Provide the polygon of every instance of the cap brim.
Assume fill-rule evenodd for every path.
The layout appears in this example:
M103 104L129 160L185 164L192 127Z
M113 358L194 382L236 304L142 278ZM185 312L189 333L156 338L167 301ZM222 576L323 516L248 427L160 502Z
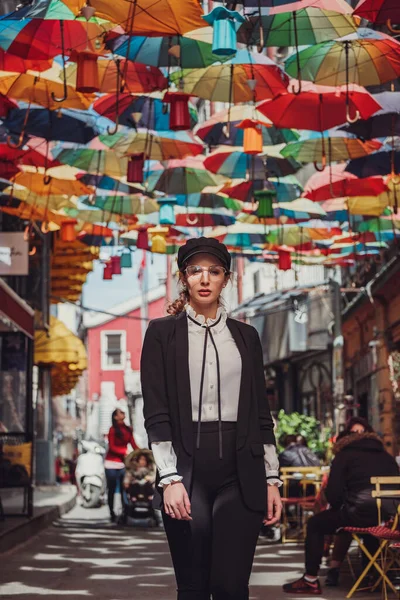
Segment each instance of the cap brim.
M198 248L192 252L186 257L185 258L182 264L182 267L186 264L189 259L198 254L207 254L215 256L221 263L225 268L229 269L228 265L225 259L218 250L211 247L212 248L209 247L205 248Z

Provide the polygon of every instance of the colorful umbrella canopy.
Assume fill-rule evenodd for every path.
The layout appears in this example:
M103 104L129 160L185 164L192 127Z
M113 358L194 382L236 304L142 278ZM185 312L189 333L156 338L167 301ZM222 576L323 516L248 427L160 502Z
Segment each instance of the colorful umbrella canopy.
M132 61L158 67L180 67L184 69L201 68L208 66L216 62L221 62L221 57L213 54L211 44L203 41L184 36L152 37L122 35L112 40L112 33L107 41L107 46L111 49L113 53L120 56L127 57Z
M394 24L400 23L400 6L397 0L360 0L354 12L354 14L376 24L387 24L388 21Z
M351 173L345 170L347 164L339 164L330 166L322 172L317 172L310 177L304 189L304 196L314 201L323 201L332 198L338 198L350 196L375 196L388 189L382 177L369 177L364 179L360 179Z
M203 12L197 0L161 0L138 0L134 3L123 0L115 0L111 3L107 0L91 0L90 5L96 9L96 16L118 24L128 33L135 35L151 37L177 35L182 35L195 29L204 27L204 21L201 17Z
M374 95L375 100L383 107L377 113L368 119L364 120L360 120L352 124L348 124L342 128L347 132L363 139L371 139L376 137L395 136L400 136L400 92L384 92Z
M171 160L150 171L147 181L149 190L153 191L157 190L165 193L168 195L185 195L200 192L207 186L214 186L218 184L216 176L208 171L204 166L204 162L203 157L189 157L182 160Z
M186 195L176 195L177 203L180 206L200 208L207 208L214 209L225 208L235 212L242 209L242 202L215 192L207 191L210 188L204 188L203 193L193 193Z
M261 54L255 55L246 50L237 51L235 58L227 61L223 64L212 65L202 69L186 70L175 73L171 76L172 80L181 82L182 91L208 100L234 103L257 101L273 97L277 94L286 91L288 79L283 70L267 57Z
M353 119L357 116L367 119L381 108L374 98L363 88L355 85L345 86L334 88L326 86L319 86L307 82L302 84L302 93L298 94L294 93L278 94L274 99L258 104L258 110L273 122L277 127L295 128L307 126L307 130L323 131L345 123L347 119ZM306 123L303 117L307 114Z
M371 177L376 175L380 175L382 176L391 174L393 172L400 173L400 151L381 151L372 155L352 160L346 165L346 170L358 177L363 178Z
M229 197L238 199L244 202L254 202L254 191L261 190L265 188L264 181L260 180L248 180L240 181L233 180L222 186L220 192L229 196ZM274 189L276 194L276 200L279 202L288 202L294 200L300 196L302 191L302 187L298 181L294 176L290 175L282 178L269 178L268 183L269 189Z
M129 94L108 94L94 101L93 108L98 114L115 121L118 107L118 121L120 125L136 128L146 128L158 131L164 131L169 129L169 117L170 104L163 103L162 99L151 96L137 96ZM197 115L196 111L193 107L189 106L191 122L191 128L197 123Z
M301 166L297 161L291 158L286 159L268 156L266 159L259 156L251 156L242 152L242 149L234 148L225 148L221 147L207 156L204 162L204 166L210 171L231 178L238 178L265 179L266 175L278 177L294 174Z
M196 211L192 208L189 212L178 214L175 217L177 226L202 228L207 227L225 226L225 227L235 224L236 218L232 215L215 212L208 212L208 209L199 209Z
M80 173L75 177L84 184L95 187L98 192L102 190L109 192L114 191L118 193L132 194L144 192L141 186L129 185L118 179L115 179L107 175L99 175L88 173Z
M124 156L136 153L144 153L147 158L162 161L177 158L183 158L190 155L194 156L202 153L203 149L203 145L198 142L190 132L178 132L166 131L159 134L150 130L142 131L133 132L129 131L127 134L119 133L112 136L100 136L100 140L110 147L119 156Z
M243 144L244 130L236 127L238 123L245 119L252 119L262 123L262 127L263 145L274 145L291 141L298 139L298 134L292 130L278 129L272 126L272 123L253 106L246 104L240 104L214 114L212 117L195 128L194 133L204 141L208 146L227 145L239 146Z
M44 71L51 67L51 60L27 60L15 55L5 51L0 48L0 70L18 73L23 73L27 71L27 70ZM1 31L0 34L1 37Z
M314 45L288 58L285 63L285 68L288 74L294 77L311 81L321 85L336 86L345 84L349 82L364 86L378 85L396 79L400 74L400 43L395 39L383 33L367 29L360 29L355 33L335 40Z
M5 18L0 20L0 47L9 53L24 59L35 61L48 60L62 54L69 56L74 52L88 51L92 53L100 53L104 51L103 34L107 28L96 23L88 23L75 20L43 20L39 18L16 20Z
M85 148L73 149L61 148L54 151L55 156L60 163L69 165L92 174L102 174L118 178L126 175L128 162L128 158L120 158L113 152Z
M22 132L25 135L39 136L47 140L59 140L85 144L97 136L99 132L94 126L94 119L85 113L81 112L62 109L63 110L53 111L40 108L36 109L14 109L9 112L8 116L3 122L12 136L19 137Z
M124 214L128 215L141 214L149 214L160 209L156 201L143 195L133 195L119 196L115 195L113 196L91 196L88 198L82 200L83 204L121 215Z
M87 0L36 0L34 4L20 7L5 17L4 19L10 18L20 20L32 18L39 19L48 19L52 20L56 19L67 20L75 20L80 13L81 9L85 6Z
M291 202L279 203L278 204L280 214L284 215L297 220L306 220L315 217L322 217L326 216L325 210L318 204L311 201L306 198L300 198Z
M62 195L69 196L79 196L93 193L93 188L88 186L81 182L70 180L63 180L52 177L50 177L48 183L40 173L24 172L16 175L13 180L15 184L26 188L35 194L42 196L58 196Z
M122 88L125 92L136 93L150 92L164 89L167 85L167 80L158 68L123 60L119 62L107 59L99 59L97 64L100 92L110 93L119 91L119 81L121 76L123 80ZM76 86L77 64L71 64L66 70L67 83L72 86Z
M333 3L329 0L313 0L307 8L307 2L298 2L287 7L288 12L280 12L283 7L276 10L265 9L261 8L261 24L260 20L260 13L249 17L238 31L238 41L247 45L290 46L309 45L332 39L355 32L356 26L352 17L352 9L345 1ZM260 31L262 27L262 35Z
M362 140L338 135L341 132L336 132L332 137L330 136L326 139L322 136L303 139L287 144L281 151L282 156L287 157L292 157L303 163L325 161L331 162L361 157L365 156L374 152L381 148L382 144L376 140L363 142Z
M93 96L80 94L71 86L67 86L68 95L66 99L60 103L55 100L54 97L62 98L64 94L64 88L63 84L53 78L47 78L48 72L43 73L39 75L35 75L28 73L20 74L0 72L0 93L8 96L17 100L21 100L43 106L50 109L65 107L79 109L88 109L93 100Z

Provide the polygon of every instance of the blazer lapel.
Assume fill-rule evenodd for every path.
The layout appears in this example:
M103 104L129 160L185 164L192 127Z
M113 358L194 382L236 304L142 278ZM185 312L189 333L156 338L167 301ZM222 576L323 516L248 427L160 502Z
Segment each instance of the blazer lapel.
M235 319L227 318L227 325L232 335L240 353L242 362L241 385L240 383L239 399L237 429L237 449L240 449L246 441L248 425L250 405L251 405L252 369L250 350L245 338L236 323Z
M188 454L191 455L193 451L192 411L189 365L188 328L186 312L183 312L177 317L175 330L176 334L176 376L177 394L179 414L183 446Z

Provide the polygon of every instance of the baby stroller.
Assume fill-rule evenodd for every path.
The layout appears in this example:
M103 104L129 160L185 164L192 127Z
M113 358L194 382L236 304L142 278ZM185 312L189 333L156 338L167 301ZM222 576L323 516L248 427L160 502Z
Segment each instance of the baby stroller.
M152 501L154 494L156 471L153 455L151 451L147 449L138 449L129 454L125 459L126 472L123 482L123 512L122 519L123 523L139 526L157 526L159 520L152 505Z

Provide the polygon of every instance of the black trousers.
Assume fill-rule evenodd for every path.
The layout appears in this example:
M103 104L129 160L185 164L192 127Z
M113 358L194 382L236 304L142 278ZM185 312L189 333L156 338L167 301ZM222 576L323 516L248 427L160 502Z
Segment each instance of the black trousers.
M108 504L111 516L114 515L114 498L118 481L120 488L122 503L123 501L123 481L125 473L125 468L121 469L110 469L106 468L105 470L107 486L108 498Z
M351 526L365 527L372 526L377 523L376 516L371 518L371 522L361 523L351 522L343 516L340 511L329 509L317 514L310 518L307 524L307 532L305 546L305 567L307 575L317 576L322 558L324 549L324 539L325 535L333 535L340 527ZM364 536L364 544L373 555L378 548L379 541L371 535ZM366 558L363 552L363 562Z
M218 458L218 423L206 422L201 424L201 437L200 448L195 451L192 488L191 493L191 511L192 521L179 521L170 517L163 512L163 519L174 567L178 591L178 600L210 600L211 595L214 600L248 600L250 592L248 587L257 540L264 514L249 510L244 504L239 486L236 465L236 423L223 422L223 459ZM194 434L197 430L197 424L194 424Z

